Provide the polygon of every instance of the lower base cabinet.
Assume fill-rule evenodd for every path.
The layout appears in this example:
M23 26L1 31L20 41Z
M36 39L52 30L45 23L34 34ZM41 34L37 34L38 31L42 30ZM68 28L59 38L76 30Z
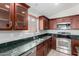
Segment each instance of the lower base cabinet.
M52 37L47 41L48 45L48 50L47 48L48 54L51 49L51 43Z
M39 56L44 56L44 52L42 51L44 51L44 47L39 48L41 49L36 50L36 55Z
M50 47L51 42L51 38L47 40L37 46L36 53L37 56L46 56L49 52L51 49L51 45Z
M51 48L55 50L56 50L56 38L57 37L53 36L51 42Z
M44 51L44 56L46 56L48 52L47 49L48 51L48 45L46 40L44 43L44 47L43 45L44 49L44 50L43 53Z
M73 55L77 56L78 54L76 47L79 47L79 40L75 39L77 40L74 39L72 40L71 41L72 52L72 56Z

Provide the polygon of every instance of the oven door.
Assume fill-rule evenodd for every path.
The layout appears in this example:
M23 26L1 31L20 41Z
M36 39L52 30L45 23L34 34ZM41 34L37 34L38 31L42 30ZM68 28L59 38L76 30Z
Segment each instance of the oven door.
M57 51L63 52L69 54L71 54L71 40L67 38L58 38L55 40L57 40L56 44L57 43L56 45L57 47Z

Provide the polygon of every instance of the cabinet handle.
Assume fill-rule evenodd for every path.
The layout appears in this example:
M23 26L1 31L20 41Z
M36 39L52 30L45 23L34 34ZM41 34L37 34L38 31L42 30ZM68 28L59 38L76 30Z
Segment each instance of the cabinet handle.
M6 27L11 28L12 26L12 21L10 21L7 25L6 23Z

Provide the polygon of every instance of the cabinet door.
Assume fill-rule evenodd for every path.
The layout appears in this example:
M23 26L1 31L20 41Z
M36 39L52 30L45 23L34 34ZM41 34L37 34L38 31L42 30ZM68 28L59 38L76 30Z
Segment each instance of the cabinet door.
M27 15L27 10L28 8L20 4L15 4L15 29L21 30L24 29L22 30L27 30L28 28L28 23L27 18L28 20Z
M44 44L44 55L45 57L48 53L47 49L48 51L47 47L47 43L45 46Z
M44 47L43 45L44 49L44 55L45 57L48 53L48 40L47 40L45 41L44 42Z
M52 37L51 44L51 48L56 50L56 38L54 37Z
M44 21L45 20L41 19L39 21L39 28L40 30L44 30Z
M45 22L44 27L45 25L45 30L49 29L48 28L48 19L45 19L44 22Z
M43 16L40 16L39 19L39 24L40 30L47 30L48 28L48 19Z
M37 46L37 50L38 50L42 47L43 47L44 44L42 43Z
M10 5L12 4L8 3L0 3L0 30L9 30L13 27L12 26L11 13L11 6Z
M73 16L72 19L72 25L71 23L72 29L79 29L79 16Z
M77 40L73 39L72 41L71 39L71 46L72 50L71 48L72 52L72 56L73 55L77 56L78 54L76 47L79 47L79 40Z
M58 20L54 19L50 19L52 20L49 20L49 29L51 30L55 30L57 28L56 23L57 25L56 21Z
M42 47L36 51L36 55L39 56L44 56L44 47Z

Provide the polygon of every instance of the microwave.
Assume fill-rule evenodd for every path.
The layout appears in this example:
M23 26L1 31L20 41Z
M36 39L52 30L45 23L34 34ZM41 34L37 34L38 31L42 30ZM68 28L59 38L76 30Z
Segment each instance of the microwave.
M57 23L57 29L61 30L62 29L71 29L71 25L70 22L66 22L62 23Z

